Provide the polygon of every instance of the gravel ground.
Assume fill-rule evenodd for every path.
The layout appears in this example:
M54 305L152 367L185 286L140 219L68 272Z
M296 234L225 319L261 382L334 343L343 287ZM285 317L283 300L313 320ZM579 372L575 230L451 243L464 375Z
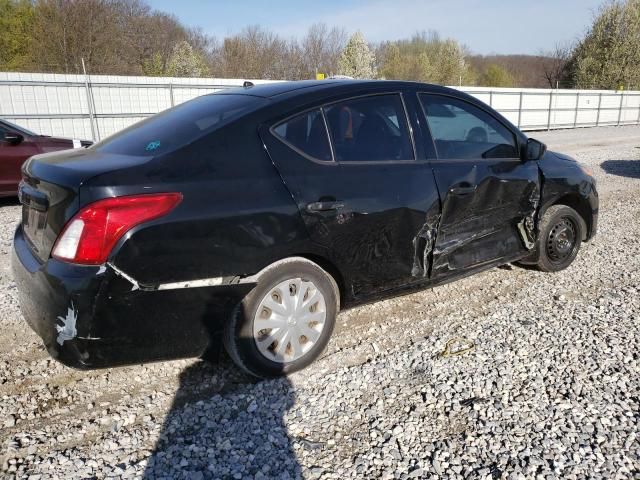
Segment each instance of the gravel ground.
M38 339L21 320L9 266L12 230L20 215L16 201L0 202L0 438L3 442L0 474L8 478L380 478L640 478L640 298L640 127L619 127L532 134L591 166L598 180L601 201L600 230L594 242L584 245L575 263L563 273L547 274L507 265L452 284L344 312L327 354L311 368L283 380L256 382L238 373L227 359L213 366L195 359L89 372L73 371L49 359ZM473 348L460 355L441 355L450 340Z

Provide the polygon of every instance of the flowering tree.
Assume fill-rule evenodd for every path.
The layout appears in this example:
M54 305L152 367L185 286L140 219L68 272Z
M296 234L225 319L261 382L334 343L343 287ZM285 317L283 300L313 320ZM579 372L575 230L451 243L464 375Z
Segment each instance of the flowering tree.
M176 77L201 77L205 68L204 63L199 55L187 41L179 41L174 47L168 62L167 71L168 75Z
M362 33L356 32L350 39L341 54L338 63L338 74L360 79L369 79L376 78L375 55L370 49Z

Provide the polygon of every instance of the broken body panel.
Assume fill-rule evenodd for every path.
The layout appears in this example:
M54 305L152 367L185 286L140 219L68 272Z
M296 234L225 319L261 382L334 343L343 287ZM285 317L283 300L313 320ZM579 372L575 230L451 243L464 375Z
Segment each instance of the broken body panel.
M501 116L471 97L445 88L398 82L328 82L257 86L233 94L260 98L260 106L233 122L172 151L129 155L106 153L99 146L83 151L34 157L24 168L23 222L15 234L13 265L25 318L42 338L50 353L68 366L91 368L199 355L217 343L222 325L255 283L253 275L280 259L299 255L312 260L333 275L340 288L343 308L450 281L508 261L534 258L539 218L551 203L569 195L582 206L590 238L597 223L597 194L592 181L577 164L549 153L538 162L518 159L439 160L418 93L454 95L490 113L512 130L520 148L527 138ZM343 99L388 93L401 96L415 159L399 162L317 162L274 136L271 128L290 116ZM57 235L80 208L98 200L116 196L180 191L184 200L167 215L131 229L119 240L104 266L80 266L62 262L49 257ZM142 137L139 144L157 148L161 141ZM319 203L336 205L330 209L316 208Z

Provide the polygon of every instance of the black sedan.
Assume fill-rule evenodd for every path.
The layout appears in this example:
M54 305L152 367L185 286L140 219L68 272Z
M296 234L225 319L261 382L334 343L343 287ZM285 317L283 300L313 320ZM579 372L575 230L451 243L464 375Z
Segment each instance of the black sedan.
M270 377L300 370L319 356L327 345L340 309L448 282L510 261L531 264L549 273L567 268L575 258L582 242L593 238L597 228L598 198L593 177L574 159L547 151L543 144L524 135L504 117L473 97L445 87L403 82L335 81L281 83L246 87L203 96L145 120L85 150L36 155L25 164L20 192L24 215L15 235L13 265L24 316L55 358L73 367L92 368L201 355L221 339L231 357L242 368L255 376Z

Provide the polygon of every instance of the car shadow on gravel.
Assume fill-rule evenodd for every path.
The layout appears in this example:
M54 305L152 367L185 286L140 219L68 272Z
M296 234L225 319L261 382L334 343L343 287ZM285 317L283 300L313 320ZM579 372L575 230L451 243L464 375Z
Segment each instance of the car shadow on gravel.
M640 160L607 160L602 162L600 166L608 174L632 178L640 179Z
M302 474L283 418L295 401L294 389L287 378L265 381L258 381L240 372L225 354L221 353L217 362L198 361L184 370L180 375L180 385L161 431L157 444L147 463L143 479L274 478L301 478Z
M20 201L19 201L18 197L4 197L0 198L0 208L5 207L13 206L17 206L20 205Z

